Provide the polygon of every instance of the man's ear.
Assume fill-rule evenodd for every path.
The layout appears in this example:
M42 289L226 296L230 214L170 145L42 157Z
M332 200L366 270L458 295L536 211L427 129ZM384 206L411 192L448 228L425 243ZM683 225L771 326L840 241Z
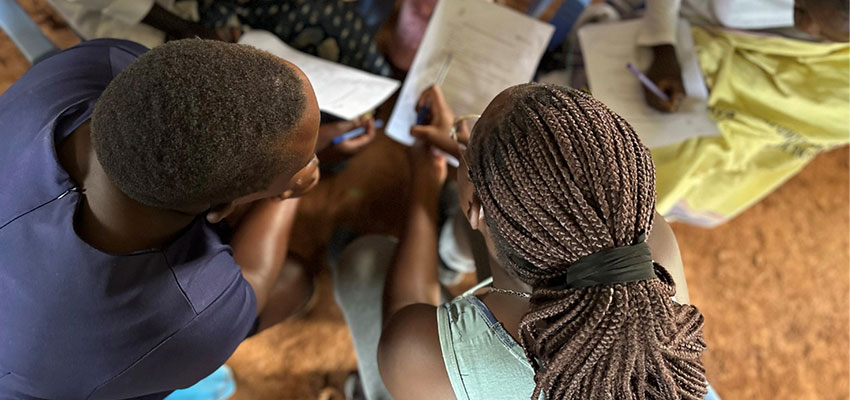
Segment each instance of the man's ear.
M466 216L469 223L473 230L477 230L486 229L486 224L483 207L482 208L481 202L477 195L473 193L472 199Z
M234 210L236 206L235 202L231 200L231 202L220 204L212 207L209 211L206 216L207 221L211 223L217 223L223 220L229 216Z

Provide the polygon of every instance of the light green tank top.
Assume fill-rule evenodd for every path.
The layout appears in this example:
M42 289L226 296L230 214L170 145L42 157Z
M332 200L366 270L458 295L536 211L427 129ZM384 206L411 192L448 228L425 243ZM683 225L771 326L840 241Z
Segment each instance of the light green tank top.
M517 400L530 399L534 389L533 370L520 345L513 339L483 302L472 293L491 284L493 278L489 278L453 300L437 308L438 330L444 362L454 392L458 400ZM709 385L705 400L721 400Z
M484 303L473 294L477 290L491 284L492 279L487 279L457 298L436 308L439 334L444 363L455 394L458 400L513 400L530 399L534 388L534 372L521 347L509 334Z

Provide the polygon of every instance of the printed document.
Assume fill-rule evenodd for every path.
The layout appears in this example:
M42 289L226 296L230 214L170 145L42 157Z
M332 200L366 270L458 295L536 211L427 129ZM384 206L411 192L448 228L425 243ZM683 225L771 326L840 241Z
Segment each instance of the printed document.
M542 55L554 30L554 26L539 21L501 5L481 0L445 0L439 2L432 16L424 36L405 81L386 130L387 135L408 146L414 142L408 131L417 121L416 105L423 91L442 78L441 87L451 108L458 116L471 113L480 114L497 94L510 86L528 82L532 79Z
M360 70L303 53L288 46L272 33L261 30L250 30L241 36L239 43L250 45L269 52L298 66L308 77L314 89L320 110L347 120L352 120L375 109L394 93L400 85L399 81L368 73Z

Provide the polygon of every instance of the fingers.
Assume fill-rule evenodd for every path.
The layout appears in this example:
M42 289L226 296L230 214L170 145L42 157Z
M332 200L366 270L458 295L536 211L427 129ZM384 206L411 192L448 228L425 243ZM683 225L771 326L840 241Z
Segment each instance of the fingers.
M668 96L669 101L660 98L651 91L645 88L644 91L645 99L650 106L662 112L674 112L678 109L685 97L685 92L680 81L670 80L660 80L657 84L658 88Z
M450 109L440 86L435 84L425 90L420 97L417 103L416 109L418 110L427 105L434 109Z
M423 141L451 155L456 158L460 157L460 148L458 144L445 133L437 127L429 125L417 125L412 127L411 128L410 134L419 141Z
M346 140L338 144L339 150L346 154L353 154L359 152L373 141L377 136L377 128L375 127L375 123L373 119L368 119L361 122L362 126L365 130L364 134L348 140Z

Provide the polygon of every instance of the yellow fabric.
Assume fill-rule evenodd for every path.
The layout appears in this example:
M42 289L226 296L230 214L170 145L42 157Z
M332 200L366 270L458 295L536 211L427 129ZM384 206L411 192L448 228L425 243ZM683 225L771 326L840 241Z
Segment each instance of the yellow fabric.
M850 64L850 49L846 43L815 43L778 37L694 27L692 31L706 83L710 90L709 109L718 124L722 136L696 139L652 150L657 173L658 210L665 215L708 227L733 217L769 193L796 173L821 151L847 144L850 136L850 80L847 75Z

